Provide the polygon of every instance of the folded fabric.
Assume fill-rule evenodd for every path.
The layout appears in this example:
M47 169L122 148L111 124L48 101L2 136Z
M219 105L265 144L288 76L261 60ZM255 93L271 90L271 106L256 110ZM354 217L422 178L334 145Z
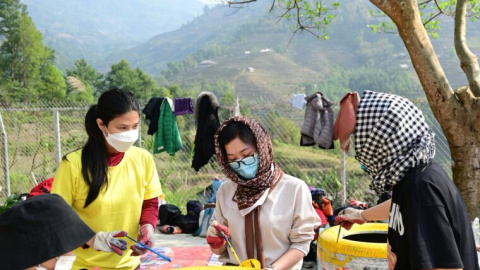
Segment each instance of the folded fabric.
M175 98L174 101L174 106L175 110L174 113L176 116L180 115L189 114L193 114L193 103L191 98Z

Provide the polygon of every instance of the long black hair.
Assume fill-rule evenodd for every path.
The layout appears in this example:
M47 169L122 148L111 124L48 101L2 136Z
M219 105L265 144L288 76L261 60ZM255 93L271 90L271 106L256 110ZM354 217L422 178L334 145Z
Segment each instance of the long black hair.
M111 120L123 114L133 111L139 112L139 106L137 101L132 93L118 88L114 88L103 93L99 98L97 104L90 107L85 117L85 127L88 137L86 144L83 147L81 159L82 165L82 173L84 180L89 187L89 191L85 202L84 209L97 198L100 191L103 186L108 186L108 179L107 174L108 170L107 155L107 151L103 132L98 126L96 120L98 118L102 120L105 127Z

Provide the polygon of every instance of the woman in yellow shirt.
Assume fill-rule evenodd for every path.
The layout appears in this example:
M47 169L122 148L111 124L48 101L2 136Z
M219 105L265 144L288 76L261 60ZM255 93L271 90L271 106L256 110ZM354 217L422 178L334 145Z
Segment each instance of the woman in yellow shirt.
M83 221L100 236L99 232L111 232L124 231L144 244L152 247L154 230L158 219L158 198L162 192L152 154L143 149L132 146L138 140L140 120L139 105L132 93L119 89L113 89L103 93L98 99L98 103L90 108L85 117L85 126L88 137L86 144L80 149L67 154L60 163L53 182L52 193L58 193L75 210ZM146 251L129 240L125 240L132 249L125 252L116 248L111 248L115 253L102 251L109 248L98 248L94 243L93 247L84 246L73 251L77 257L72 269L78 269L96 267L103 269L133 269L139 266L140 261L138 256ZM106 236L111 238L112 232Z

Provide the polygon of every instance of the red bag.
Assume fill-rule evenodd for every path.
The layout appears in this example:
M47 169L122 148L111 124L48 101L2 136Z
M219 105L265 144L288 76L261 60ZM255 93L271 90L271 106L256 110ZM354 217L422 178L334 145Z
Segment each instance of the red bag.
M52 193L51 192L54 178L49 178L41 182L31 190L27 197L28 198L39 195Z

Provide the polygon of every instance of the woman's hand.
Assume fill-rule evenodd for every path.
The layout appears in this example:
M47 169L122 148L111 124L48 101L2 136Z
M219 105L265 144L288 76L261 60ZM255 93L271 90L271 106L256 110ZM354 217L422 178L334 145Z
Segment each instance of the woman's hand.
M139 233L137 237L137 241L151 248L154 244L154 229L152 225L150 224L145 224L140 227L140 229ZM148 250L138 244L134 244L129 248L133 250L132 256L138 256L143 254Z
M211 247L213 249L219 249L223 247L226 243L225 236L229 239L229 231L228 227L225 226L220 224L216 220L211 222L209 227L207 231L207 242Z
M362 214L363 210L361 210L353 208L346 208L340 212L335 219L335 224L341 223L339 224L344 228L348 230L356 223L357 224L363 224L368 221Z
M123 251L126 250L127 244L125 240L118 238L123 237L127 235L127 232L123 231L113 231L111 232L97 232L93 240L93 248L98 251L110 252L114 252L119 255L123 255Z

